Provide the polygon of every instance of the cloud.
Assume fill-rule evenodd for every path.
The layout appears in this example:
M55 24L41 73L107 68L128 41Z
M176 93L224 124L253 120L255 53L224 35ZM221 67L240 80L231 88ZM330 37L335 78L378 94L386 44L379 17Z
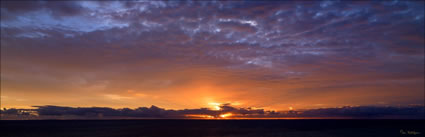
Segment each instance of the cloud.
M38 108L33 110L39 113L37 115L44 116L52 115L57 116L65 116L69 115L80 116L96 116L96 117L100 115L104 116L125 117L130 117L153 118L199 118L197 117L191 117L187 115L207 115L215 117L219 117L219 115L227 113L240 114L245 116L254 115L266 115L269 113L276 113L273 111L265 111L262 109L255 109L247 108L249 109L241 108L235 108L227 104L223 104L225 105L220 106L221 110L212 110L207 108L193 109L188 109L176 110L160 108L156 106L152 105L151 107L141 107L133 109L126 108L120 109L116 109L104 107L77 107L49 106L33 106ZM18 112L17 110L13 109L9 109L4 112Z
M404 118L419 118L423 119L424 117L424 107L422 106L406 107L385 107L365 106L361 106L357 107L350 107L334 108L330 108L316 109L304 111L302 115L305 116L326 117L341 117L362 118Z
M306 108L313 104L331 104L335 107L342 104L357 105L366 105L384 101L392 105L418 103L423 103L424 48L423 43L425 34L424 30L423 1L365 2L268 2L251 1L241 2L204 1L198 2L155 1L151 2L138 1L114 2L78 1L74 2L28 1L23 2L1 1L1 31L2 93L12 97L24 95L42 98L37 92L50 94L65 100L70 104L77 102L82 104L99 103L111 104L94 99L84 99L77 97L70 99L64 97L76 92L80 95L94 98L105 94L121 96L126 89L133 89L152 96L168 94L176 97L178 101L167 102L183 108L186 103L180 95L194 92L191 87L213 86L220 88L219 93L233 95L230 97L221 97L220 102L235 101L255 102L249 105L257 106L287 104L300 101ZM62 104L46 99L34 99L39 104ZM323 95L339 95L336 99L316 98ZM160 101L146 100L146 104L167 104ZM266 94L258 93L257 88L269 89ZM188 100L205 97L194 93ZM168 84L151 82L153 81L173 81ZM354 93L361 99L351 101ZM141 105L134 99L132 106ZM209 102L197 102L201 105ZM219 95L210 93L210 96Z
M150 107L141 107L133 109L126 108L118 109L103 107L75 107L53 106L33 106L37 109L16 109L14 108L2 110L2 114L11 115L28 115L36 113L40 119L46 116L61 116L61 118L75 118L75 117L96 119L105 118L181 118L222 118L221 115L226 114L231 114L231 117L226 118L352 118L356 119L357 118L361 119L365 118L372 119L386 118L397 119L403 118L414 119L424 119L424 106L392 107L366 106L351 107L347 106L338 108L328 108L312 109L296 111L291 110L283 112L267 111L263 109L243 108L236 108L227 103L220 106L221 110L212 110L207 108L193 109L186 109L176 110L160 108L153 105Z

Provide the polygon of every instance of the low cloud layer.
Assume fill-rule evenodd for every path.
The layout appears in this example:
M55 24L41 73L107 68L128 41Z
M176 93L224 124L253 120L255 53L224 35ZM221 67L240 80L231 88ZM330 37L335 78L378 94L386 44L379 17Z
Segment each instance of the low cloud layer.
M275 119L282 118L341 118L378 119L382 118L397 119L424 119L424 106L396 107L388 107L366 106L349 107L349 106L338 108L329 108L313 109L296 111L294 110L278 112L272 111L267 111L263 109L243 108L238 108L227 105L220 106L221 110L212 110L207 108L174 110L161 108L152 105L151 107L141 107L134 109L124 108L120 109L116 109L105 107L76 107L54 106L33 106L37 109L5 109L1 111L2 117L4 120L11 119L106 119L142 119L146 118L173 119L224 119L230 119L234 118L238 119L243 118L271 118Z

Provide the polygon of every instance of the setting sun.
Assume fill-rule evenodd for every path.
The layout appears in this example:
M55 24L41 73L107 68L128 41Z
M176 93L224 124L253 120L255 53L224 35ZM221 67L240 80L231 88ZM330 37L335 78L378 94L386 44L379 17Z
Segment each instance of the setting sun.
M229 117L232 116L232 113L227 113L225 114L221 114L220 117L223 118Z
M211 105L213 109L216 110L221 110L220 105L222 104L218 103L213 102L209 103L210 107Z
M1 137L90 137L94 136L123 137L257 137L290 136L294 137L317 136L343 137L348 136L403 136L425 134L423 126L425 119L425 13L425 0L281 0L277 1L257 0L84 0L28 0L22 1L0 0L0 121Z

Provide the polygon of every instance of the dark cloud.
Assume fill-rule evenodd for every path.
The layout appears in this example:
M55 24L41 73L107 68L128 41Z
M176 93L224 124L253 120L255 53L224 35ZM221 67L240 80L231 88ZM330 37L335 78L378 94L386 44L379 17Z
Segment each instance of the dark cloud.
M75 15L84 14L84 13L86 9L76 2L70 1L65 1L61 2L57 1L51 1L53 2L48 2L45 4L46 8L50 9L54 16L59 16L57 17L66 16L71 16Z
M220 106L221 110L212 110L207 108L174 110L160 108L156 106L146 107L141 107L134 109L124 108L120 109L116 109L104 107L74 107L52 106L33 106L37 109L13 109L15 108L1 110L2 114L9 116L14 115L21 116L25 116L37 114L40 119L46 116L61 116L60 118L70 119L78 117L83 118L142 118L207 118L205 117L196 117L205 115L212 116L209 118L223 118L219 115L232 113L231 118L355 118L363 119L364 118L374 119L385 118L398 119L402 118L417 119L424 119L424 106L396 107L389 107L367 106L349 107L349 106L338 108L325 108L296 111L274 112L276 111L266 111L262 109L242 108L237 108L233 107L228 104L225 104ZM32 117L36 119L38 117Z
M359 107L350 107L334 108L330 108L316 109L304 111L302 115L305 116L327 117L341 117L362 118L419 118L423 119L424 117L424 107L420 106L412 107L383 107L365 106L361 106Z
M10 12L26 12L36 10L42 8L43 2L39 1L1 1L1 8L3 8Z
M52 115L57 116L76 115L74 116L96 116L96 117L100 115L104 116L127 117L157 118L200 118L189 116L192 115L207 115L219 118L221 114L231 113L236 115L239 114L246 116L255 115L261 115L278 114L273 111L265 111L262 109L241 108L237 108L233 107L228 104L223 104L225 105L220 106L221 110L212 110L207 108L193 109L188 109L176 110L160 108L156 106L152 105L151 107L140 107L135 109L131 109L127 108L119 109L96 107L86 107L88 108L80 107L77 108L73 107L51 106L33 106L38 108L34 109L39 115L44 116ZM19 110L13 109L5 110L5 114L17 114Z
M84 10L86 10L86 9L76 2L66 1L40 1L36 0L38 1L2 1L1 4L2 12L3 12L2 16L2 20L14 19L18 19L15 17L23 14L27 14L29 12L35 12L44 11L42 10L49 12L52 16L59 17L64 17L77 15L84 14Z

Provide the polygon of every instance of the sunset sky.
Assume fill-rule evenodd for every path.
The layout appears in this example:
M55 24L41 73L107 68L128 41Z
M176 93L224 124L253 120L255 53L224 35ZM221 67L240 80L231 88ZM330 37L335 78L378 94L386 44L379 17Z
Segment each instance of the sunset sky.
M189 109L207 107L212 109L218 105L227 103L237 107L249 107L273 110L305 109L350 106L403 106L424 104L424 1L369 1L351 2L326 1L278 2L241 1L220 2L208 1L195 2L161 1L142 2L136 1L119 2L113 1L104 2L88 1L31 1L25 2L1 1L1 108L28 108L32 106L50 105L80 107L88 107L97 106L119 108L127 107L132 108L154 105L169 109Z

